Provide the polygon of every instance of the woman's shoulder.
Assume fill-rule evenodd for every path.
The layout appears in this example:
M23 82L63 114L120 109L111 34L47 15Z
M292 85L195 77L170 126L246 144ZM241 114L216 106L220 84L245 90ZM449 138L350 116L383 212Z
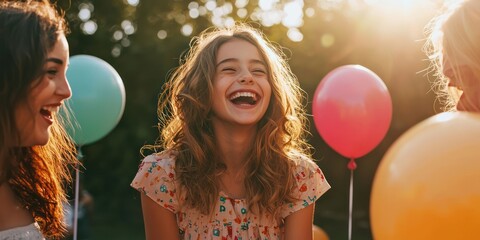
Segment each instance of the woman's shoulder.
M176 155L177 157L176 151L170 150L164 150L164 151L153 153L145 157L142 161L141 166L144 165L152 165L159 166L165 169L174 169L175 165Z
M293 172L297 181L297 182L301 182L305 181L309 179L315 179L323 184L328 185L323 172L313 158L309 157L308 155L302 154L298 154L291 158L294 163L294 168Z
M176 152L172 150L164 150L164 151L153 153L145 157L141 162L139 166L139 172L146 172L150 173L157 172L165 172L168 174L175 174L175 168Z
M130 185L137 190L149 197L160 205L175 213L176 213L178 207L176 195L177 190L176 186L175 167L175 162L176 154L172 151L164 151L162 152L156 153L146 156L142 161L136 175Z
M141 161L145 163L162 162L160 161L169 162L174 162L176 158L176 151L172 150L166 150L159 152L148 155Z
M291 160L294 164L296 172L308 170L313 171L317 171L317 169L319 169L318 165L314 162L313 158L305 154L297 153L291 157Z

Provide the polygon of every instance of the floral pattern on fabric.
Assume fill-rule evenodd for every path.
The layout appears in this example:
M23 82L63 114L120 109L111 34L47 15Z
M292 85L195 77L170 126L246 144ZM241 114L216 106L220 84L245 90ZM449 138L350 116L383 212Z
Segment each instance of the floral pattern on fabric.
M313 203L330 188L320 168L312 161L308 159L298 159L298 164L295 174L297 187L294 191L294 195L299 201L287 204L280 211L280 220L268 215L257 216L251 213L245 199L231 199L225 192L220 191L213 215L203 215L195 209L185 209L179 210L179 197L176 193L175 170L175 156L172 152L166 151L161 153L147 156L141 163L131 186L152 199L161 206L176 214L181 238L188 240L208 239L229 240L251 240L282 239L284 217L304 208Z

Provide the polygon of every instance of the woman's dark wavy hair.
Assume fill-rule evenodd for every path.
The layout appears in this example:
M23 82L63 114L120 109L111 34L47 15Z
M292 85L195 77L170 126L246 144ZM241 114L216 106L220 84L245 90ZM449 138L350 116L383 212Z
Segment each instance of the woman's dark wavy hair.
M267 40L259 31L245 24L238 24L231 28L225 29L208 29L192 41L190 51L184 56L182 64L172 74L159 100L158 111L160 123L159 128L161 135L157 145L148 147L156 149L170 149L176 152L176 171L186 206L194 208L204 214L210 214L218 194L217 175L225 167L217 154L215 141L210 120L213 89L212 81L216 70L216 57L218 50L224 43L237 39L247 41L256 47L267 65L269 79L272 90L272 95L266 114L258 125L258 132L246 164L245 189L249 208L258 213L268 213L276 216L281 205L295 200L291 193L295 184L293 171L295 163L292 159L296 159L300 156L310 157L310 147L305 140L307 120L302 103L305 97L298 84L298 80L292 73L280 48Z
M20 103L25 101L30 93L30 89L44 77L44 64L48 54L53 48L60 34L67 34L67 27L63 15L50 3L46 0L34 1L0 1L0 101L1 105L0 110L0 184L8 184L20 202L32 215L39 224L44 235L48 238L60 238L65 230L62 203L66 200L64 186L71 179L68 167L77 162L75 154L75 146L62 126L65 121L58 115L54 116L55 122L50 129L50 137L48 143L43 146L21 147L19 130L16 125L15 110Z

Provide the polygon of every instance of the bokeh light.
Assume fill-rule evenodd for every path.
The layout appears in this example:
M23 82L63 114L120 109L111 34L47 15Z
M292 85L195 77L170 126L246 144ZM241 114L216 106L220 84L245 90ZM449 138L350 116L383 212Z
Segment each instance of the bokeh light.
M136 6L139 4L139 0L127 0L127 3L130 5L135 7Z
M97 30L97 25L95 21L90 20L86 22L81 24L81 28L84 34L89 35L93 35Z
M243 8L239 9L237 11L237 16L241 18L246 18L246 17L248 13L247 9Z
M88 21L90 19L91 15L91 11L87 8L83 8L79 10L78 17L83 21Z
M245 8L247 5L249 1L247 0L236 0L235 2L235 6L240 9L241 8Z
M166 38L167 36L168 35L166 30L159 30L157 33L157 37L162 40Z
M215 0L210 0L206 2L205 5L206 9L210 11L213 11L217 6L217 4Z
M119 44L116 45L112 48L111 53L113 57L119 57L121 54L122 49L121 45L117 45Z
M307 8L305 11L305 15L308 17L313 17L315 14L315 9L311 7Z
M328 48L334 45L335 41L335 39L334 35L329 33L326 33L322 35L320 40L323 47Z
M181 33L185 36L190 36L193 32L193 28L191 24L186 24L184 25L183 25L181 29Z
M288 38L292 41L295 42L301 42L303 39L303 34L296 28L290 28L287 33Z
M123 31L117 30L113 33L113 39L116 41L120 41L124 36L124 35Z
M125 34L130 35L134 33L135 33L136 30L134 25L133 24L130 20L124 20L123 22L122 20L121 26L123 29L125 33Z

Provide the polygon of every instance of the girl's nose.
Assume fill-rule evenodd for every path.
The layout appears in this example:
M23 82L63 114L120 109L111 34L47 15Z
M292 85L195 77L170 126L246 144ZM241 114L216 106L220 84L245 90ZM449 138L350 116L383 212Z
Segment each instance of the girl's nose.
M62 96L63 99L67 99L71 97L72 94L70 86L67 80L66 76L63 76L58 82L58 84L56 90L56 94L60 96Z
M252 74L248 71L244 71L240 77L239 78L239 82L242 84L252 84L254 80L253 81L253 77Z

